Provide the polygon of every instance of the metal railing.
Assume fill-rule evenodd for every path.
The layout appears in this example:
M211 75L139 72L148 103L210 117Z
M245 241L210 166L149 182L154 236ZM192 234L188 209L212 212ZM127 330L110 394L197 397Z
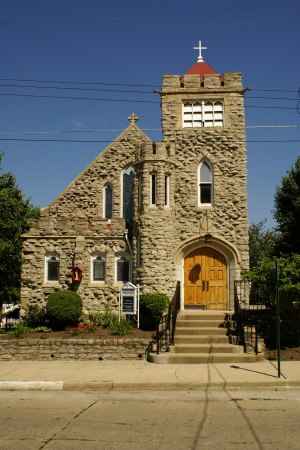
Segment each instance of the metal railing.
M177 314L180 308L180 284L178 281L177 284L175 294L171 303L168 310L168 313L164 315L157 321L156 332L156 336L157 354L163 351L166 352L170 346L174 345L174 335L175 331Z
M242 345L246 353L251 352L258 353L258 324L257 320L247 313L245 309L243 309L249 305L249 299L251 291L251 283L247 280L239 280L235 281L234 288L234 295L235 315L234 313L236 340L237 344Z

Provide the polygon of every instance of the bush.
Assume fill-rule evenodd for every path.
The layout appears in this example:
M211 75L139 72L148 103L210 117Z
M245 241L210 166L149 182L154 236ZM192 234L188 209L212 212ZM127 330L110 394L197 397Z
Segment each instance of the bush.
M155 329L157 319L159 319L169 306L170 302L169 298L165 294L154 293L150 294L142 294L140 297L140 319L142 328L146 330L151 330Z
M88 313L87 316L89 323L94 324L100 327L107 328L109 327L118 320L117 315L111 308L110 306L106 305L105 307L105 311L101 312L100 311L92 312Z
M57 291L49 295L46 306L46 314L50 325L52 329L59 330L63 330L67 326L77 326L82 310L83 305L81 297L77 293L73 291L68 291L60 290L62 291Z
M132 334L133 332L133 328L132 324L129 320L125 319L121 319L120 321L117 321L111 324L110 329L113 335L121 335Z
M33 328L45 326L46 322L46 311L44 307L40 307L37 305L28 305L26 308L26 312L23 317L23 322L25 326Z

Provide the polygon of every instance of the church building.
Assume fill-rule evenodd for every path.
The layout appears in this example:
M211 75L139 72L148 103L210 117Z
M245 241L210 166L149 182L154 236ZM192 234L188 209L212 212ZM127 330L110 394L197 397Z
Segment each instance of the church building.
M160 94L162 115L162 142L153 142L137 125L138 118L134 113L129 116L129 126L46 208L42 210L39 222L24 237L23 256L27 261L22 270L21 305L32 304L45 305L49 294L56 290L73 289L82 297L85 311L101 310L106 304L117 308L120 288L128 281L140 286L141 293L163 292L172 300L179 285L181 310L195 308L211 310L234 310L234 281L240 279L240 271L248 268L249 259L248 246L247 182L244 104L244 91L240 73L236 72L221 75L204 62L199 43L199 59L184 75L164 75Z

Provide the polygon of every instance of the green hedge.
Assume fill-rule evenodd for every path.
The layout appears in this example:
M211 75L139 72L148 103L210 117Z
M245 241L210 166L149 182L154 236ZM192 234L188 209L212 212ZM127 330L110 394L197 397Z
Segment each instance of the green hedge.
M157 319L161 317L163 313L167 310L170 304L170 300L165 294L155 293L151 293L147 294L142 294L140 297L140 317L141 327L146 330L155 330L156 324Z
M59 330L63 330L67 326L77 326L82 312L83 305L81 297L75 292L67 290L68 291L60 290L62 291L57 291L49 295L46 305L46 314L50 325L52 329Z

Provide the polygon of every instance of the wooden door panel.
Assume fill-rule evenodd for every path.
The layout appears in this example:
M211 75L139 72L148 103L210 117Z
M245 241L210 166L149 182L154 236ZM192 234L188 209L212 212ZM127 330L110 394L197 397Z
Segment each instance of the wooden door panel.
M188 254L184 262L184 279L185 283L184 288L184 301L185 305L205 305L206 309L226 309L227 305L227 267L225 257L217 251L208 247L201 247Z

